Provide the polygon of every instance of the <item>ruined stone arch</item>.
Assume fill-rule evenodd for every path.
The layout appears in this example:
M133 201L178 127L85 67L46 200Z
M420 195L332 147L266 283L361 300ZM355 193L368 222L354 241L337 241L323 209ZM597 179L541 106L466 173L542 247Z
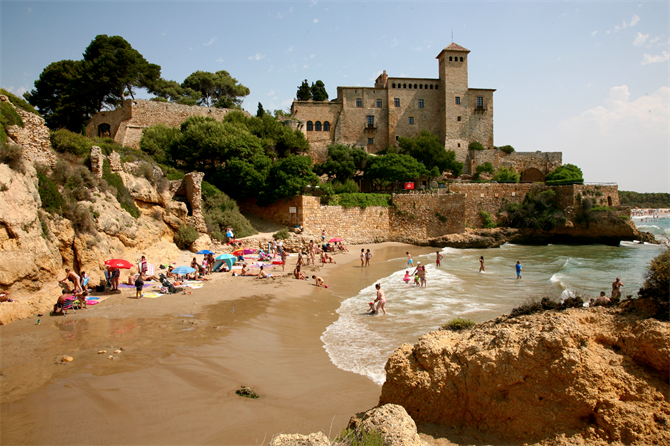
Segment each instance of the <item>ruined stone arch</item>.
M101 138L105 138L109 137L110 138L112 137L111 132L111 125L107 123L102 123L98 125L97 130L97 136Z
M545 182L545 174L536 168L529 168L522 172L521 181L526 182Z

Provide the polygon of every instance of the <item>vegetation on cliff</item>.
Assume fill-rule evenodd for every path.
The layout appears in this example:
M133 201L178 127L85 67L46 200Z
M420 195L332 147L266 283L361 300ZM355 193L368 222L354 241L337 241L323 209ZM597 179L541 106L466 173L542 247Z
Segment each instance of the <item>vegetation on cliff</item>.
M572 164L566 164L560 166L553 171L548 173L546 176L546 184L549 185L583 184L583 175L580 168Z
M549 231L565 221L564 211L559 208L557 200L557 193L553 190L548 190L542 191L538 188L533 188L527 195L522 203L509 202L504 209L506 216L507 225L514 228L521 228L540 229Z
M643 208L670 208L670 193L641 193L629 191L623 191L619 190L619 197L621 205L625 206Z
M648 266L645 275L645 281L639 292L640 297L650 298L656 303L658 310L656 317L661 320L667 321L670 320L670 247L666 247L664 251L652 260Z

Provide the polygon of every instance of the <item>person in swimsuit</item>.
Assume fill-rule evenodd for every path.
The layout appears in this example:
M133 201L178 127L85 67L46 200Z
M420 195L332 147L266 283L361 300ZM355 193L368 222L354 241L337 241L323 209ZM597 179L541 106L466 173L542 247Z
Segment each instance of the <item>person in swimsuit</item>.
M261 266L258 275L257 279L269 278L273 278L271 274L264 271L264 266Z
M374 286L377 290L377 296L374 302L378 303L377 304L375 310L376 314L379 314L380 309L385 314L386 314L385 307L386 300L384 291L381 289L381 285L379 283Z
M612 284L612 289L611 298L615 299L616 298L620 298L621 294L621 290L620 290L624 285L622 281L617 277L615 281Z
M361 267L364 267L365 265L365 253L364 249L361 249L360 259L361 261Z
M68 280L72 282L74 290L72 291L75 293L82 292L81 284L80 281L80 277L68 268L65 269L66 274L65 278L59 281L59 284L61 284Z
M408 258L407 265L409 267L410 267L414 264L413 263L412 255L408 253L410 252L406 252L407 258Z
M315 279L315 286L320 287L324 285L324 280L320 277L314 275L313 274L312 279Z
M484 259L483 256L480 256L479 263L480 261L480 267L479 272L486 272L485 269Z
M517 280L521 279L522 277L522 267L520 263L520 261L517 261L515 268L516 268Z
M370 266L370 260L372 256L372 254L370 251L370 249L367 249L367 251L365 254L365 266Z
M403 279L403 281L407 284L411 281L411 277L408 270L406 270L406 273Z
M438 267L438 269L441 265L441 260L443 259L443 255L438 251L436 253L436 267Z

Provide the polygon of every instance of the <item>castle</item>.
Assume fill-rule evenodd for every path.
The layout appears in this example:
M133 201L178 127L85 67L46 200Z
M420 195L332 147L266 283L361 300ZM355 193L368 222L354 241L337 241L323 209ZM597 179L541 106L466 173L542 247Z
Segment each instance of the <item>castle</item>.
M337 98L329 102L294 101L292 105L292 117L304 122L304 130L313 152L317 151L317 157L325 157L325 150L328 144L339 143L363 147L370 153L376 153L394 144L399 137L416 137L423 129L439 136L446 149L455 151L458 161L466 162L469 142L477 141L487 148L493 148L493 89L477 89L468 87L468 55L470 51L455 43L451 43L437 55L439 66L439 78L407 78L389 77L385 72L376 79L374 87L337 87Z

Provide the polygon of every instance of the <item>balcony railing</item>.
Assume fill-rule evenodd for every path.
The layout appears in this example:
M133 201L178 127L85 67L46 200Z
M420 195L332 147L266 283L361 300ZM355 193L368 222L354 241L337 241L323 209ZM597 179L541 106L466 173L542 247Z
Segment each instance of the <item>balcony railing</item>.
M372 123L367 123L365 126L365 130L377 130L377 128L376 124Z
M477 112L477 111L481 111L482 112L487 111L487 106L485 105L477 105L474 110Z

